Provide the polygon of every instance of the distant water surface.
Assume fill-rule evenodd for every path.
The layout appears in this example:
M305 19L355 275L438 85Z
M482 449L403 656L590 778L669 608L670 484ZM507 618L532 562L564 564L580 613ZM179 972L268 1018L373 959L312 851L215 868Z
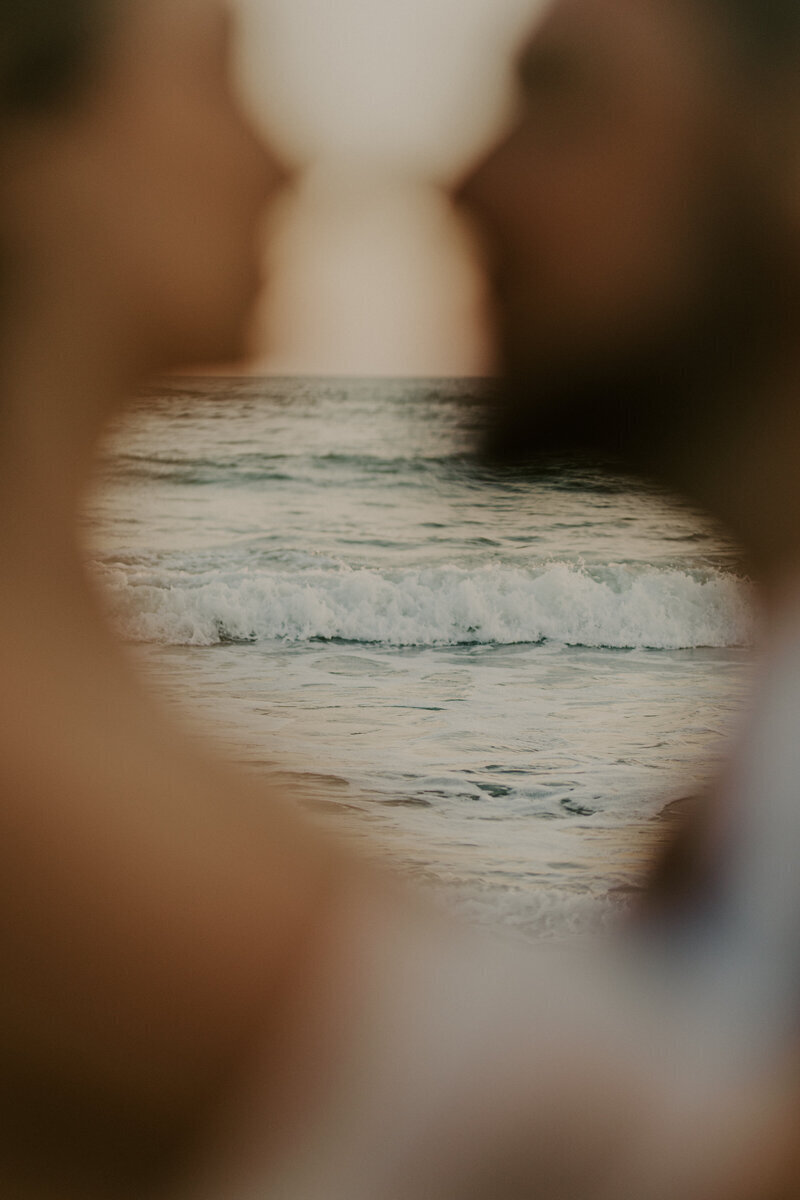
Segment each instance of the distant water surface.
M561 934L603 913L609 896L638 882L666 803L703 786L742 705L753 625L748 585L737 576L735 551L690 510L595 470L563 464L535 482L480 467L470 456L469 418L481 385L464 380L172 379L143 400L109 443L100 488L89 517L94 552L115 618L165 692L209 725L225 751L265 774L280 766L302 772L313 806L334 818L345 813L400 861L480 920L512 926L526 935Z

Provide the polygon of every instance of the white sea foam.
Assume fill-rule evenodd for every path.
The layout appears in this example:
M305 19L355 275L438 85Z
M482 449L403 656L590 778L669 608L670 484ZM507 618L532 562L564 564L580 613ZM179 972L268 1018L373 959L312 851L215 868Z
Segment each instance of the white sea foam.
M439 886L433 892L441 901L449 900L449 907L477 926L500 928L523 939L539 941L571 935L584 935L612 928L625 912L628 898L540 884L530 889L475 888L454 886L449 894Z
M257 569L209 570L198 573L125 565L104 570L114 609L131 640L169 644L207 646L227 641L339 639L350 642L410 646L555 642L588 647L672 649L747 645L753 637L753 619L748 585L730 573L622 566L587 569L567 563L552 563L528 569L492 564L473 569L458 566L386 571L346 567L299 571Z

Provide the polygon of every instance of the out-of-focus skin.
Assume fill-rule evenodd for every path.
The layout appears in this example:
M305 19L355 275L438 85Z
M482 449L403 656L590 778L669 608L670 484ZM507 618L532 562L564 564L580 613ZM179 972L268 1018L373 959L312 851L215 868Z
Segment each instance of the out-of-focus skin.
M109 40L98 47L91 76L58 111L2 120L0 216L4 251L0 349L0 784L3 798L0 873L0 1192L13 1197L141 1196L167 1175L203 1129L259 1041L279 1101L263 1144L289 1119L289 1081L301 1091L304 1068L324 1070L324 1046L313 1042L313 1002L307 999L304 1041L291 1033L298 996L325 992L324 952L344 891L360 888L358 866L343 872L283 805L203 754L146 695L110 630L84 564L77 523L96 442L105 422L154 371L240 357L259 284L259 232L263 210L281 185L282 168L247 123L230 82L232 27L227 8L216 0L140 0L118 5Z
M478 164L459 190L458 201L475 223L487 264L504 394L491 415L490 450L499 456L533 464L553 450L606 455L630 472L654 478L704 506L740 540L746 561L761 581L768 616L782 612L782 594L800 568L800 405L800 100L794 72L748 70L746 57L702 3L692 0L555 0L520 58L518 113L506 137ZM650 918L702 898L709 855L710 802L697 802L657 870L644 905ZM774 1138L750 1171L727 1183L721 1198L795 1195L800 1188L793 1134L796 1107L774 1122Z
M796 330L800 316L800 206L797 199L800 107L789 79L748 77L722 24L712 20L701 0L560 0L552 5L520 60L518 116L507 136L465 180L458 199L475 220L487 260L506 396L494 429L496 450L514 455L580 447L616 455L628 469L644 471L701 502L733 530L762 577L782 572L798 555L795 454L800 429L794 397L797 374Z
M545 379L557 371L566 377L576 355L598 371L604 360L629 352L650 325L686 308L704 233L697 211L710 177L709 151L721 134L719 99L708 76L707 48L699 40L697 26L678 5L650 0L563 0L552 6L520 58L518 115L507 135L479 165L462 188L461 201L476 216L485 248L505 370Z

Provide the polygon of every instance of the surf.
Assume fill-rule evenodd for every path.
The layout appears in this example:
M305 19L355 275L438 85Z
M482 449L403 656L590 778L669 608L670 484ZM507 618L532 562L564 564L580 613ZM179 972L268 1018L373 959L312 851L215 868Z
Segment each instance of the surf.
M116 615L130 640L172 645L203 646L231 643L335 641L403 647L534 644L549 642L597 648L666 650L738 647L751 644L755 628L751 585L729 572L615 564L588 567L568 562L550 562L526 568L493 563L471 568L455 564L391 571L340 564L319 569L289 570L249 567L185 571L176 566L106 565L102 575Z

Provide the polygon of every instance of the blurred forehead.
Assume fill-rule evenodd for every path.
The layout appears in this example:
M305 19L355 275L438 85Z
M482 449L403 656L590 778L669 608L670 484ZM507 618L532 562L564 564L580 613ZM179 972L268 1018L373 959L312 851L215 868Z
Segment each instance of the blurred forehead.
M171 79L173 87L188 71L212 66L230 43L233 30L232 8L225 0L135 0L120 5L118 17L113 23L104 62L105 69L98 80L98 100L106 104L114 98L142 103L148 108L157 102Z
M710 23L701 17L699 7L685 0L552 0L520 58L519 73L523 89L535 91L548 76L579 77L599 83L636 86L652 94L693 91L695 95L710 94L715 70L721 58L721 48L715 41Z
M199 38L225 34L233 24L233 8L229 0L137 0L132 4L128 4L122 9L123 19L119 25L121 38L133 49L140 49L143 43L159 43L173 47L176 42L192 42Z

